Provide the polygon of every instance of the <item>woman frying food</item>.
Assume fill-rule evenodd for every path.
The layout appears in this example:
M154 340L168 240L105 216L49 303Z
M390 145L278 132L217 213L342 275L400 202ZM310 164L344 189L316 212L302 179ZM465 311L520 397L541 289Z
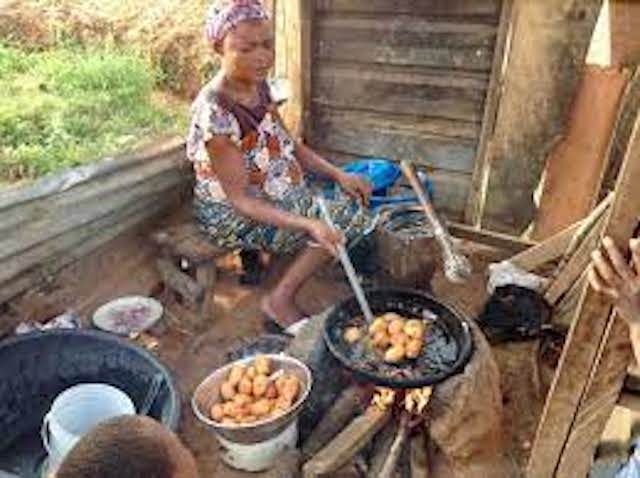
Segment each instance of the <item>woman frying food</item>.
M218 247L265 251L277 254L299 253L298 257L275 287L262 301L262 310L271 323L286 327L302 319L304 314L295 304L296 293L317 268L329 260L339 241L356 239L370 224L370 218L356 200L362 205L368 200L370 185L359 177L347 174L304 145L294 140L284 126L272 100L266 78L274 63L274 34L266 11L258 0L233 0L212 8L207 18L206 31L207 39L221 60L221 67L217 75L202 89L192 108L193 115L187 143L188 157L193 163L196 175L195 196L195 216L200 226ZM345 234L345 239L319 220L319 211L313 199L313 192L306 178L306 172L314 172L337 183L346 194L328 203L334 221Z

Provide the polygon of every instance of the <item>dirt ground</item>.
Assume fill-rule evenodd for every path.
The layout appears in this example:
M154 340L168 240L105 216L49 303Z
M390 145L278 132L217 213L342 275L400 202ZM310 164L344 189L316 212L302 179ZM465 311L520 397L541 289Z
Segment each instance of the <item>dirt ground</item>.
M198 424L190 408L190 397L197 384L214 369L225 363L225 352L243 339L255 337L261 333L259 302L262 295L280 274L285 264L278 261L270 267L267 280L259 287L242 286L238 282L238 274L232 261L224 268L215 291L216 314L208 323L199 323L182 311L170 307L162 323L151 332L160 342L155 352L173 372L182 396L182 414L179 434L197 458L203 477L236 478L252 476L231 470L222 464L214 437L202 426ZM0 323L28 319L40 319L71 308L80 312L85 319L102 303L125 294L157 294L158 277L153 267L154 252L149 246L146 233L139 232L121 238L54 277L46 288L13 303L10 309L0 314ZM501 370L505 410L506 443L511 445L510 455L521 465L525 459L542 401L540 384L531 372L537 345L526 343L494 347L495 356ZM474 274L470 281L463 285L450 284L438 270L433 281L433 293L439 298L454 305L470 317L475 316L485 302L485 268L491 262L505 258L505 254L499 251L465 242L465 248L472 259ZM320 312L348 293L348 288L338 269L334 267L319 274L301 292L298 302L308 314Z

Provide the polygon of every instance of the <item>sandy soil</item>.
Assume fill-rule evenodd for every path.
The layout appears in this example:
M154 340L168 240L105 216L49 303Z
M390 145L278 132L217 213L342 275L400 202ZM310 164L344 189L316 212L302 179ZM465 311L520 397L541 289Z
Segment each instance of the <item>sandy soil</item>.
M263 475L249 475L231 470L222 464L214 437L202 426L198 424L190 408L190 397L196 385L211 371L224 363L226 351L240 340L257 336L261 333L259 301L265 291L281 273L285 264L278 262L270 267L268 278L261 287L249 287L238 285L238 273L230 263L223 273L215 292L216 316L206 323L196 322L189 314L171 307L164 321L153 333L160 342L156 352L174 373L183 399L180 435L196 457L204 477L234 478ZM11 309L0 315L0 321L34 318L71 308L78 310L86 317L98 306L111 298L130 293L153 293L158 280L152 265L154 256L148 245L145 234L133 234L119 240L56 276L44 291L31 293L27 298L13 303ZM529 372L536 348L530 344L513 344L494 348L495 356L501 368L505 410L506 443L512 445L511 454L520 464L525 459L541 404L539 385ZM481 308L486 298L484 270L490 262L504 258L498 251L466 243L465 247L472 259L475 272L470 282L464 285L450 285L438 271L433 281L433 291L436 296L452 304L469 316L474 316ZM315 277L301 293L298 302L309 313L319 312L348 293L348 289L338 270L334 269Z

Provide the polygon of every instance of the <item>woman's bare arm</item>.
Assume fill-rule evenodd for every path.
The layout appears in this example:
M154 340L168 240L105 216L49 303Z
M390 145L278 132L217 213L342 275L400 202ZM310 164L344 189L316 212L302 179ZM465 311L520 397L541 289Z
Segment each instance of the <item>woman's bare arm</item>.
M371 186L366 180L359 176L346 173L322 157L300 141L296 141L295 154L298 161L304 169L318 173L332 180L341 186L344 191L362 204L368 204L370 193L371 195ZM286 126L282 120L277 110L274 109L274 116L284 129L287 130Z
M331 179L339 184L346 174L339 168L338 168L320 156L307 146L299 141L297 141L295 153L298 160L304 168L320 174Z
M248 194L249 177L242 154L231 140L225 136L214 136L206 145L210 157L216 158L212 165L230 204L241 214L261 223L289 229L304 230L306 218L283 211L265 201Z
M242 215L261 223L283 228L307 232L318 243L331 252L335 252L335 245L342 240L341 236L321 222L299 215L293 214L275 207L268 202L252 196L248 194L249 178L242 153L227 136L215 136L205 144L210 157L216 158L212 165L229 202L235 210Z

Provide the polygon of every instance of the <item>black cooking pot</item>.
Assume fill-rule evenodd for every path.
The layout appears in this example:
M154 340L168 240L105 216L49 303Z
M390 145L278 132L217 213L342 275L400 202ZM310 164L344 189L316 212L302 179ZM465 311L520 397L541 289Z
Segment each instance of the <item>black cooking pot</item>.
M363 380L377 385L395 388L411 388L434 385L461 371L471 356L473 345L471 331L466 319L452 308L438 301L427 293L413 290L380 288L366 291L366 295L374 316L393 311L404 317L424 320L429 325L424 347L418 358L397 364L389 364L384 362L364 339L352 345L344 340L344 329L354 325L363 325L362 313L355 297L349 298L337 305L330 313L325 324L324 337L328 348L339 361Z

